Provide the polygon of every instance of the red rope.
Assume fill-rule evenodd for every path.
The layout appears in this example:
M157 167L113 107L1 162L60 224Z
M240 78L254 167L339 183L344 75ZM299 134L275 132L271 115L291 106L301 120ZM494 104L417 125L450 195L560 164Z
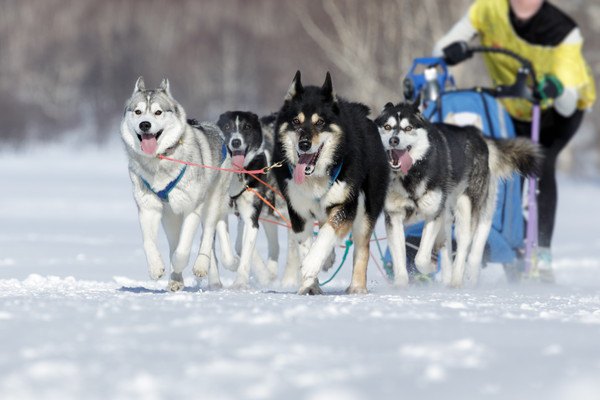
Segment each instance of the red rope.
M256 175L252 173L248 173L251 177L255 179L264 185L272 191L277 195L283 200L286 201L284 197L278 190L274 188L269 184L256 176Z
M254 194L268 206L277 213L282 220L287 224L286 226L288 229L291 228L291 223L284 217L280 211L267 200L262 196L261 196L259 192L253 189L254 188L247 187L247 190L253 193Z
M250 174L251 176L254 174L266 174L266 168L261 169L257 170L251 170L237 169L214 167L214 166L198 164L186 161L176 159L161 155L156 156L161 159L186 165L203 168L209 169L229 172Z
M265 218L260 218L258 219L264 222L273 224L288 228L288 226L286 224L273 220Z

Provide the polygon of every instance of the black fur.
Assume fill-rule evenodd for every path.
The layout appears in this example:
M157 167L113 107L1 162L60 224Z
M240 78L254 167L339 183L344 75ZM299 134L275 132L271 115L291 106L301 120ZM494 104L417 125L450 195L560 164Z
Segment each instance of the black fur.
M417 160L407 174L397 173L392 173L392 180L399 179L413 201L417 201L416 189L426 182L425 191L440 189L442 194L442 200L436 216L443 211L449 194L459 183L464 182L468 183L467 193L475 210L483 205L488 193L488 184L490 177L488 162L489 151L485 141L479 129L472 126L463 127L442 123L431 123L420 114L415 103L400 103L395 106L386 105L382 113L375 121L378 127L382 127L391 116L395 116L398 121L407 118L414 129L423 128L427 133L429 147L426 153L421 159ZM395 134L408 135L408 133L396 130ZM411 213L415 210L407 210Z
M314 86L302 86L298 70L294 82L295 96L285 101L277 116L275 127L275 138L274 161L282 161L285 167L274 170L277 182L283 194L287 196L287 185L292 176L290 170L293 166L284 151L279 133L283 123L292 124L292 120L301 112L308 116L316 113L324 119L325 124L321 131L327 130L334 123L342 130L342 140L337 146L328 170L333 170L339 163L344 163L336 180L345 182L351 189L351 196L342 204L331 205L327 210L328 215L334 207L343 206L343 221L352 221L356 215L359 193L364 192L366 210L370 221L374 224L382 210L388 182L388 168L383 147L377 135L376 127L368 117L369 108L363 104L347 101L334 95L329 73L322 88ZM293 208L293 199L286 199L294 232L301 232L304 228L307 216L298 215ZM318 129L312 128L308 117L306 123L296 131L302 130L300 137L314 135Z
M234 111L229 111L220 115L217 125L224 134L224 141L227 147L229 154L232 155L231 139L233 134L239 133L243 139L244 148L244 152L247 157L251 155L251 159L246 159L244 168L247 170L258 170L268 166L268 158L261 146L263 141L262 127L258 116L252 112ZM258 227L258 220L263 207L263 203L258 197L251 193L246 192L246 187L250 187L259 193L263 197L271 198L273 197L267 187L262 184L257 180L246 174L238 174L232 179L240 181L238 185L240 188L238 193L230 193L230 204L232 208L237 209L237 201L241 195L245 195L252 198L252 202L254 210L251 220L254 227ZM264 180L269 178L261 175L260 178Z
M291 225L299 241L310 239L313 220L319 219L323 229L331 227L338 240L353 228L355 221L360 217L360 231L354 231L355 251L352 280L348 293L366 293L366 272L369 250L369 240L376 221L383 208L389 177L384 149L378 137L375 125L368 117L369 109L364 105L343 100L334 94L331 78L328 72L323 87L302 85L298 71L275 123L275 137L274 160L283 162L284 166L275 170L277 182L286 199ZM323 236L325 245L311 247L302 263L302 285L298 294L321 294L316 275L325 263L325 256L335 249L328 236ZM290 171L296 167L301 169L302 164L311 165L302 171L294 171L301 178L296 181ZM364 198L365 214L359 216L359 209L361 194ZM305 157L312 157L309 161L295 164L300 158L299 152ZM299 147L302 141L311 145L309 150ZM319 243L324 231L320 231L315 243ZM337 184L338 191L333 191L332 186Z

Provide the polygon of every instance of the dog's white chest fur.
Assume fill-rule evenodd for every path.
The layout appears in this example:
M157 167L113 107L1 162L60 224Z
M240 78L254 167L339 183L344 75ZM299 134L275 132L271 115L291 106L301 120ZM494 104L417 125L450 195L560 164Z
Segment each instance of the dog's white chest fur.
M326 220L326 208L334 204L345 202L350 194L346 183L342 181L337 181L332 184L329 177L310 177L302 184L296 184L293 180L289 180L287 187L288 196L295 211L304 217L311 216L320 221Z

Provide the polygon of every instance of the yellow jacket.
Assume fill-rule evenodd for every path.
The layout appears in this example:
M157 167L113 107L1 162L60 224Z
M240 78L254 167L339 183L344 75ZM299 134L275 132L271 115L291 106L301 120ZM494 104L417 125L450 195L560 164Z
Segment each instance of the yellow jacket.
M482 46L499 47L511 50L532 62L538 80L547 74L555 75L565 87L577 88L579 99L576 108L583 109L591 107L596 97L592 71L583 58L582 51L583 40L572 41L566 40L555 46L549 46L532 44L520 38L515 32L509 18L509 0L476 0L469 10L468 16L471 23L478 32ZM513 84L519 63L511 58L504 55L488 53L484 55L487 68L495 85L506 84ZM510 114L515 118L526 121L531 119L531 104L525 100L519 99L503 99L503 103ZM545 109L552 104L544 104Z

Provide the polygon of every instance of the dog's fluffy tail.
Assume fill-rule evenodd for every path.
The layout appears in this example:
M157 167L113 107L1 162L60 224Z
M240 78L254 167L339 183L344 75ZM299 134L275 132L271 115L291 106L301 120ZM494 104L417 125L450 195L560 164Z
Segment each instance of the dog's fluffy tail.
M541 147L530 140L525 138L505 139L496 139L486 138L486 142L489 150L489 164L492 175L504 179L510 178L511 174L516 172L524 176L539 173L541 168L543 157Z

